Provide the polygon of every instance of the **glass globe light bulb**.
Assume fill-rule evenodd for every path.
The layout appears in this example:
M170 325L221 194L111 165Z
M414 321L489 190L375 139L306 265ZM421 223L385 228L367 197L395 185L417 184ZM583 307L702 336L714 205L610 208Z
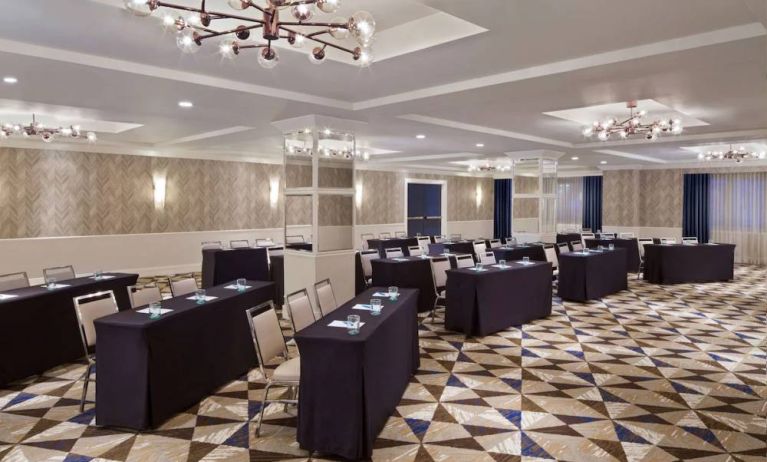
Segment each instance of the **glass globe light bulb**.
M327 13L334 13L340 6L340 0L317 0L317 6L322 12Z
M198 51L199 47L195 42L196 34L194 30L190 29L185 29L177 34L176 41L178 47L185 53L194 53Z
M124 0L124 5L126 9L134 15L142 17L149 16L153 12L156 7L150 0Z
M92 143L97 141L97 137L95 133L93 132L88 132L86 135L87 140Z
M276 50L273 48L263 48L260 53L258 57L258 62L263 68L270 69L274 68L277 64L279 60L279 57Z
M368 49L362 49L358 58L357 62L360 67L368 67L372 64L373 60L372 50Z
M598 139L602 141L606 141L609 137L609 134L605 131L600 131L598 135Z
M672 130L671 130L673 134L679 134L683 132L683 128L681 125L677 124L676 124L672 126Z
M242 10L246 9L249 5L247 1L241 0L228 0L228 5L233 9L238 10Z
M238 48L239 46L237 41L231 38L226 38L221 41L219 47L219 51L222 56L229 59L233 59L238 53Z
M314 9L313 4L297 4L291 8L291 13L296 20L301 21L307 21L312 18L314 13Z
M365 11L358 11L351 16L348 23L350 31L360 44L367 42L372 38L375 32L376 24L372 15Z
M291 45L296 48L302 48L306 41L306 38L302 35L296 34L293 42Z
M590 127L586 127L588 128L584 128L582 131L583 136L588 137L592 136L593 134L593 129Z
M162 17L163 26L166 28L170 28L176 26L176 18L175 18L171 15L167 13Z
M322 64L325 60L325 51L319 47L315 47L312 51L308 56L310 62L317 65Z
M344 40L348 37L350 32L348 28L336 27L330 27L330 35L336 39L340 40ZM345 23L344 18L339 17L332 19L332 23L337 24L341 24Z

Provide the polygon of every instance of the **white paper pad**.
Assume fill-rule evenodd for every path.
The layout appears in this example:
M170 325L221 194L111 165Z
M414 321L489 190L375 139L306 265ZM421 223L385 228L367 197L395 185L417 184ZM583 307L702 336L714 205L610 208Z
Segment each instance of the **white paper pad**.
M51 286L52 285L43 285L42 287L50 289L56 289L68 287L71 285L67 284L60 284L58 283Z
M392 294L389 292L376 292L371 296L376 297L385 297L387 298L391 296Z
M509 265L503 266L499 264L494 264L496 265L492 265L492 267L502 269L507 269L511 267Z
M521 260L516 262L517 263L524 265L531 265L535 263L531 261L526 262Z
M487 270L484 268L470 267L469 270L477 272L482 272Z
M206 300L204 301L209 301L217 299L218 297L206 295L204 299ZM187 300L192 300L196 301L198 297L194 296L190 296L192 297L187 297Z
M111 275L103 275L99 278L97 279L95 275L90 277L91 279L102 280L106 280L115 278L117 276Z
M348 325L346 321L338 320L334 321L327 325L330 327L333 327L348 328ZM360 321L359 325L360 329L365 323Z
M18 295L8 294L0 294L0 301L5 300L16 298L18 297Z
M364 304L357 304L352 307L352 309L359 310L373 311L370 305Z
M224 289L235 290L239 289L238 288L236 285L232 284L232 285L225 286ZM251 288L253 286L244 285L246 286L242 286L242 288L247 289Z
M174 311L171 309L161 308L160 311L160 315L164 314ZM150 309L148 308L144 308L146 309L137 310L138 313L151 314Z
M410 261L406 258L396 257L398 258L393 258L393 261L401 262L405 262Z

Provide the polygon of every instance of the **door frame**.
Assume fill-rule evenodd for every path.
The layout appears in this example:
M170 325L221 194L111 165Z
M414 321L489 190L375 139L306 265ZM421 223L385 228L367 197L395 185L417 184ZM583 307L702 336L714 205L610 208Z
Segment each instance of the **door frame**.
M441 235L447 235L447 180L435 180L415 178L406 178L404 185L404 226L407 231L408 227L408 188L409 184L423 184L440 185L441 195Z

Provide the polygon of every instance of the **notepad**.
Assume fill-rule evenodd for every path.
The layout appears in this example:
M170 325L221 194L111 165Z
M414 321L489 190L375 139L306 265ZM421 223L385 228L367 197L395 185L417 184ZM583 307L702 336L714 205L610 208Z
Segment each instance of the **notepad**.
M389 292L376 292L371 296L376 297L391 297L393 294ZM367 306L366 304L365 306Z
M469 270L477 272L482 272L486 271L486 269L481 267L470 267Z
M336 320L328 324L328 327L334 327L347 328L349 327L347 321L340 320ZM360 328L365 325L365 323L360 321L359 326Z
M399 257L398 258L394 258L391 260L395 261L400 262L405 262L410 261L406 258L403 258Z
M102 275L102 276L98 278L94 275L95 276L91 276L90 279L101 280L106 280L115 278L117 276L111 275Z
M492 267L502 269L509 269L510 267L509 265L505 265L495 264L496 265L491 265Z
M49 289L54 289L65 288L71 286L68 284L61 284L55 283L57 284L49 285L44 285L41 287Z
M361 310L372 311L372 307L368 304L357 304L352 307L352 309L359 310Z
M239 287L233 284L223 287L225 288L223 289L236 290L237 290L241 288L244 289L248 289L252 287L252 286L247 285Z
M18 297L18 295L8 294L0 294L0 301L16 298Z
M135 312L147 314L151 314L150 309L148 308L143 308L145 309L137 310ZM160 308L160 315L165 314L173 311L172 309L162 308Z
M535 264L531 261L524 261L520 260L520 261L515 262L524 265L530 265Z
M217 299L218 297L206 295L204 298L205 302ZM190 296L192 297L188 297L185 299L190 300L197 301L197 297L195 296Z

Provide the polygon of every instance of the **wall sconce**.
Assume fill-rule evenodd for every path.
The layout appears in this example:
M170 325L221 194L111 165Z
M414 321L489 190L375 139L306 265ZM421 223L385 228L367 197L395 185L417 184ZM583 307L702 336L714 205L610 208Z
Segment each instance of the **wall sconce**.
M355 187L355 203L358 209L359 208L360 208L362 204L363 194L363 186L361 181L358 181Z
M269 200L271 207L274 208L277 206L279 195L279 178L272 178L270 181Z
M166 190L166 177L163 175L157 175L153 177L153 189L154 205L156 210L163 210L165 206Z
M479 207L481 206L483 197L483 193L481 184L478 183L476 187L476 206Z

